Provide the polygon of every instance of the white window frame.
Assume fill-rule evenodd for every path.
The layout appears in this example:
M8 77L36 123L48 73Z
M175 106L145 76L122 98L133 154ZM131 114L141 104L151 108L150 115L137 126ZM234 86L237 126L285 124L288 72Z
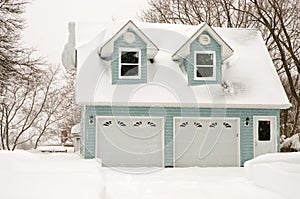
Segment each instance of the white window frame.
M119 79L141 79L141 49L135 48L119 48L119 62L118 73ZM130 52L138 52L139 54L139 61L137 65L138 65L138 75L136 76L122 76L121 73L121 66L123 65L127 65L123 63L122 65L121 60L121 54L123 51ZM136 65L134 64L129 64L132 65Z
M194 54L194 80L216 80L216 55L215 51L195 51ZM197 54L213 54L213 65L197 65ZM212 67L213 69L213 76L211 77L197 77L197 67Z

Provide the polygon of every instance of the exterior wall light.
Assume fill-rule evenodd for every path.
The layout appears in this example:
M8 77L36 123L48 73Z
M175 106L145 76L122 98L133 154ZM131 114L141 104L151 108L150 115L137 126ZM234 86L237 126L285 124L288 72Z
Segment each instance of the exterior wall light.
M154 59L152 58L148 60L151 62L149 63L153 64L154 63Z
M94 116L92 114L89 118L89 123L90 125L94 124Z
M244 126L249 126L250 122L248 121L250 121L249 117L247 117L244 122Z

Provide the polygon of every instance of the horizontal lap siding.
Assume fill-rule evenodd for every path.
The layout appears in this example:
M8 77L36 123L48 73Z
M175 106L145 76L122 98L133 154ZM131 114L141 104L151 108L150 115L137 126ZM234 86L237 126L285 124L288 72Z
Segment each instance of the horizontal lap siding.
M278 133L279 131L279 110L275 109L229 109L193 108L189 108L167 107L163 108L159 107L121 107L99 106L87 106L85 114L86 135L85 138L85 158L95 158L95 126L96 121L90 126L88 119L92 114L96 119L96 116L163 116L165 121L164 129L165 151L165 166L173 166L173 117L231 117L240 118L240 152L241 166L246 161L253 158L253 116L277 116L277 121ZM248 116L250 120L249 126L244 126L244 121Z
M185 58L184 64L187 70L188 76L188 80L190 85L209 84L216 83L220 83L221 81L221 47L219 43L206 31L205 31L201 34L207 34L210 38L211 42L207 45L203 45L199 42L199 38L195 39L190 46L190 51L189 55ZM194 80L194 66L195 62L194 57L194 52L197 51L214 51L216 54L216 80Z
M135 36L135 40L134 42L130 44L125 41L123 35L118 38L114 43L114 49L112 57L112 83L115 84L129 84L146 83L147 81L147 46L145 42L135 33L136 32L128 28L127 32L132 32ZM141 78L139 79L120 79L119 76L119 48L127 48L140 49L141 51L141 61L140 59L141 67Z

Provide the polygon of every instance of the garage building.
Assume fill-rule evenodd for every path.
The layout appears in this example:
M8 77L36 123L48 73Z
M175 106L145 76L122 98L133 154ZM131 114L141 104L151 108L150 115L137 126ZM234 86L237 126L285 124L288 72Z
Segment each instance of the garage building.
M100 158L103 166L114 167L142 167L243 166L244 162L261 154L277 152L279 148L279 132L280 110L289 108L290 104L265 46L260 32L255 29L214 28L204 23L196 26L173 24L156 24L136 22L116 22L106 23L69 23L69 39L62 56L65 68L76 67L77 71L76 88L76 100L82 109L81 134L81 153L84 158Z

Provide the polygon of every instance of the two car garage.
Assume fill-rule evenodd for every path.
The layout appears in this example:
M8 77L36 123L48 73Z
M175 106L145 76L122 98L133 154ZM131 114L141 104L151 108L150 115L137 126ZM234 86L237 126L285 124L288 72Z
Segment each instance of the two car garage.
M171 130L165 127L164 117L128 117L124 116L116 117L106 117L102 116L97 118L96 143L96 156L101 159L104 166L115 167L165 167L165 155L170 153L173 157L173 167L180 167L203 166L239 166L239 120L235 118L199 118L177 117L173 117L173 127L172 132L167 132ZM174 147L163 147L171 143Z

